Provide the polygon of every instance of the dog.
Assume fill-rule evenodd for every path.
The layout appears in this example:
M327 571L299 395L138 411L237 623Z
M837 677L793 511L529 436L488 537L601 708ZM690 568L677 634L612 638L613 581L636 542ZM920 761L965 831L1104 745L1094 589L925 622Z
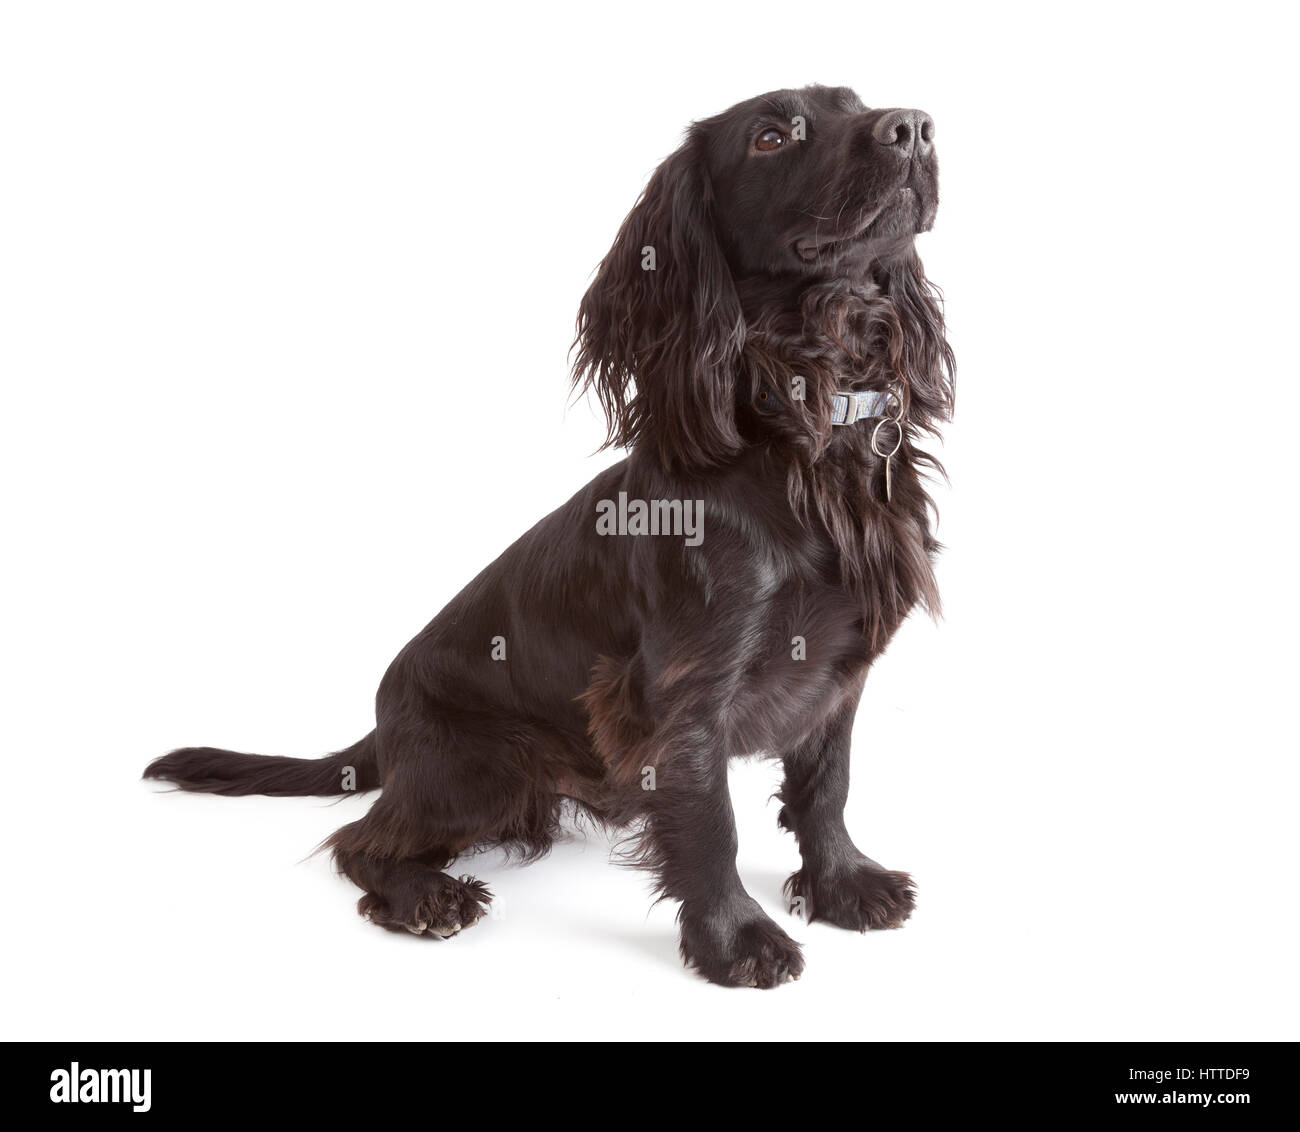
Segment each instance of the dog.
M607 442L629 453L525 534L464 588L396 657L378 688L375 730L349 748L317 761L186 747L153 761L144 774L196 792L325 796L381 789L372 809L328 838L338 869L364 891L358 911L386 929L448 938L479 921L493 896L480 881L445 871L453 862L493 845L538 858L576 815L626 830L633 862L653 872L659 896L679 902L680 950L685 963L714 984L771 988L801 975L802 949L747 893L736 870L737 841L726 776L730 758L762 754L782 761L780 824L796 837L802 861L784 891L803 917L859 931L900 927L915 907L910 875L884 868L857 849L844 823L852 725L867 671L913 608L939 613L931 503L921 481L943 469L918 446L952 415L954 366L939 296L915 253L914 236L932 228L938 200L933 121L917 109L867 109L851 89L813 86L764 94L695 124L652 176L580 301L571 388L595 394L608 419Z

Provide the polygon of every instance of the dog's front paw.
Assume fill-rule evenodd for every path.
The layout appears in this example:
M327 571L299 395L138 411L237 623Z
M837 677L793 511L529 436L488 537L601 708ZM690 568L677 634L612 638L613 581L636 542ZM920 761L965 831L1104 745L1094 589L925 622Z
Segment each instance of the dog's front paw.
M754 906L757 914L738 921L722 916L712 917L700 923L683 922L680 948L684 961L710 981L724 986L770 988L800 978L804 964L799 944Z
M899 928L915 909L915 886L908 873L884 870L870 865L855 865L840 871L814 875L806 868L792 874L784 886L791 912L810 922L820 920L845 928L860 931Z

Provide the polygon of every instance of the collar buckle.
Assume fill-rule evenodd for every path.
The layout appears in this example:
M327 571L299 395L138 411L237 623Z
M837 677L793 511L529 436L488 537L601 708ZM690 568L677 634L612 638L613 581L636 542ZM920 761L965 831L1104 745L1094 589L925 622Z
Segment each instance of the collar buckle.
M901 400L892 391L837 391L833 396L831 424L838 426L847 426L866 419L889 416L896 420L901 418ZM888 412L891 401L897 402L899 411L897 417Z

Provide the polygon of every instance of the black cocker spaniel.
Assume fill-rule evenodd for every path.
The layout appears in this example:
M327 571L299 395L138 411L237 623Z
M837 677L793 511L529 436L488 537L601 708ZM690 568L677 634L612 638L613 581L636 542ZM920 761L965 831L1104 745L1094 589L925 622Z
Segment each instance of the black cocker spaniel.
M735 869L736 837L727 785L728 759L762 752L783 761L781 824L797 836L803 865L786 884L793 905L807 917L858 930L898 927L914 909L909 875L884 869L857 849L844 824L851 728L867 670L913 607L938 611L929 507L919 473L939 466L916 445L951 413L953 361L939 303L914 250L914 236L932 227L938 201L933 121L919 110L867 109L850 89L814 86L765 94L692 126L682 146L661 164L606 255L578 313L574 385L594 391L609 418L609 440L630 453L520 538L455 597L394 661L378 689L376 730L350 748L318 761L183 748L153 762L145 774L191 790L230 794L326 795L380 788L370 811L329 838L339 868L365 891L359 911L385 928L448 937L476 923L492 897L480 882L442 871L477 849L497 844L536 858L549 848L570 805L613 826L631 826L636 861L654 871L661 893L680 902L681 954L710 981L770 988L802 972L800 947L746 892Z

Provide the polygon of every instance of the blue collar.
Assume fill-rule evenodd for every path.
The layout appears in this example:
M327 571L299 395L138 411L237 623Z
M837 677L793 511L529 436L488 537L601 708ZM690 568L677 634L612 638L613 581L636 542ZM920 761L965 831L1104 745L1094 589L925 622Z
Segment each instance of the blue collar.
M888 411L891 401L897 401L896 395L887 391L863 391L859 392L836 392L833 396L831 424L836 425L850 425L858 421L878 417L893 416Z

